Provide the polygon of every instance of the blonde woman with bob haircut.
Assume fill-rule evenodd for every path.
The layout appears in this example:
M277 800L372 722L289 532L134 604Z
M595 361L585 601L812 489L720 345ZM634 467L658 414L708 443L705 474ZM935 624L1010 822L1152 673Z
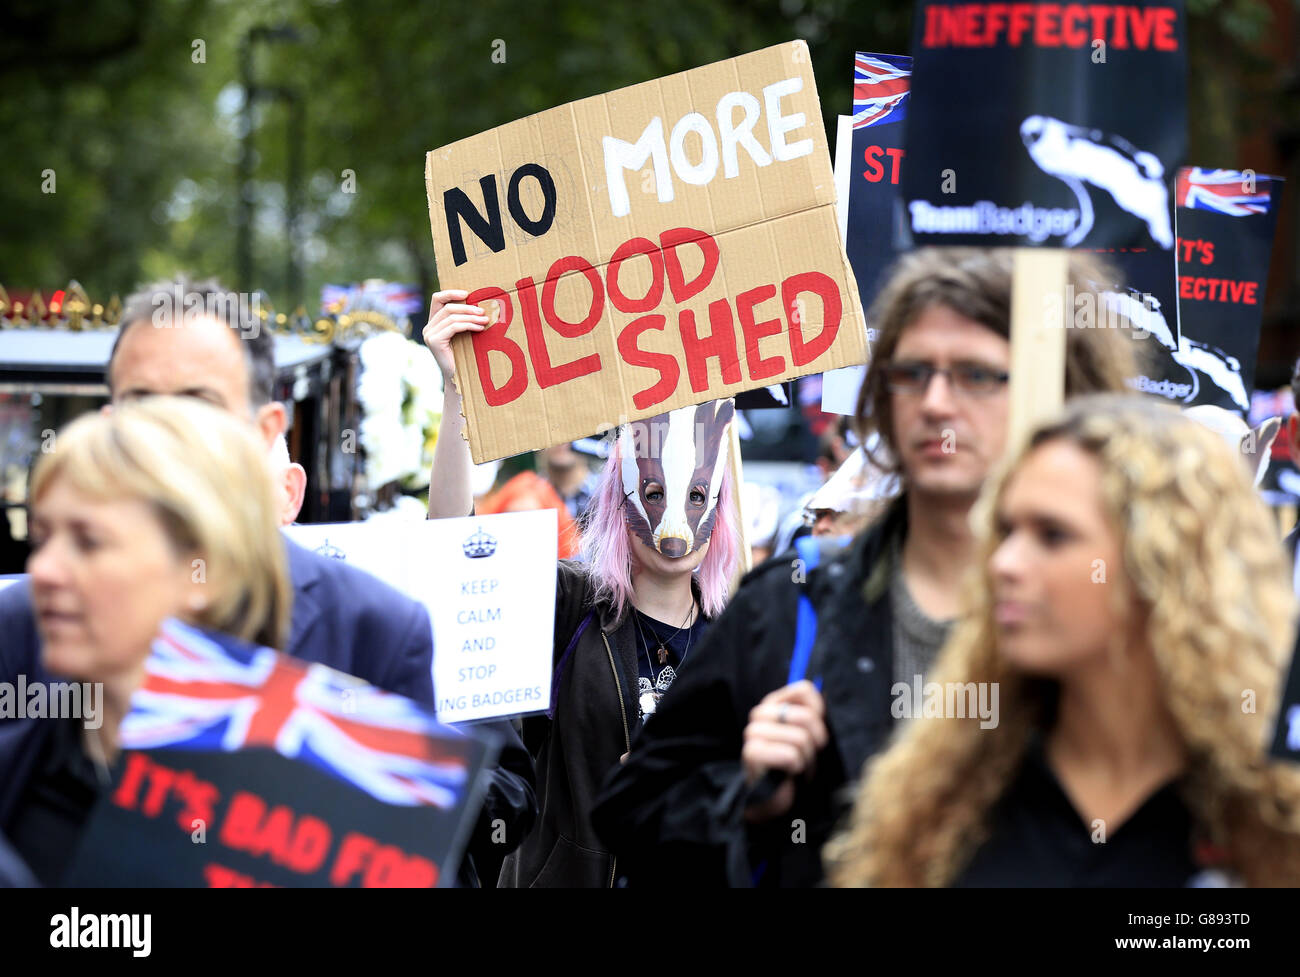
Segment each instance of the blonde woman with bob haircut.
M64 717L32 722L27 730L6 729L3 746L14 747L9 736L26 736L20 747L0 751L10 762L0 772L0 828L44 885L58 884L117 751L117 732L162 621L171 618L260 645L283 649L289 620L291 594L273 487L263 448L239 420L190 398L155 397L77 419L56 436L53 451L41 457L34 468L30 496L31 555L27 563L43 668L58 678L103 685L99 722Z
M1040 427L983 496L976 511L982 572L967 579L966 608L930 677L939 686L998 690L992 725L978 716L912 719L900 729L890 748L869 764L848 827L825 848L829 878L838 886L1177 886L1233 881L1255 886L1300 884L1300 773L1265 755L1293 633L1293 597L1273 523L1235 452L1212 433L1153 400L1111 395L1076 399L1060 419Z

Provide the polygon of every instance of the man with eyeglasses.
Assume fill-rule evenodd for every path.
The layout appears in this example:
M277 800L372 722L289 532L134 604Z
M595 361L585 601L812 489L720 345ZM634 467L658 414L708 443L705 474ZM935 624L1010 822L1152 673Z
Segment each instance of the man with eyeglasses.
M633 742L628 762L613 774L592 818L633 884L807 886L822 880L820 850L842 810L847 787L906 713L896 708L893 687L928 673L958 613L961 581L976 556L968 516L984 482L1005 449L1008 430L1012 253L1007 250L934 248L908 253L895 265L867 317L879 333L854 420L862 441L878 434L872 460L901 479L902 491L883 516L842 549L815 548L778 555L751 572L661 709ZM1071 328L1067 336L1066 395L1125 389L1125 380L1137 372L1133 333L1115 328ZM1094 283L1115 280L1090 258L1075 253L1067 276L1074 295L1098 300Z

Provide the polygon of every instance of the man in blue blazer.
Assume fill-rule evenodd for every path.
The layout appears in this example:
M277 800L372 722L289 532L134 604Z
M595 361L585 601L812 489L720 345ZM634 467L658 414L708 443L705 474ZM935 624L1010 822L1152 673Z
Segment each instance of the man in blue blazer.
M274 355L272 334L240 304L241 297L212 282L177 281L142 291L128 299L106 372L112 404L160 394L194 396L247 420L266 445L269 457L285 430L285 407L273 399ZM306 661L319 662L434 708L432 628L424 607L376 578L345 563L302 548L285 539L294 594L288 654ZM483 867L482 878L492 882L502 857L521 842L537 815L532 762L510 722L483 724L503 741L468 851ZM39 640L31 610L30 589L26 581L0 590L0 681L16 681L16 675L41 676ZM39 731L0 730L0 828L4 825L14 773L41 738ZM475 883L474 865L467 858L461 882Z

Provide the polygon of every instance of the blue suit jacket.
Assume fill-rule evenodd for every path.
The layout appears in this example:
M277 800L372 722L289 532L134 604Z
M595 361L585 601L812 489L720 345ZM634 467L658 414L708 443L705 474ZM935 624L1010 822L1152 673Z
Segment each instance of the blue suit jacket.
M382 581L342 561L317 554L285 539L293 596L290 636L285 652L301 660L321 663L434 708L432 627L426 608ZM536 816L535 778L531 759L510 722L482 724L502 741L497 768L491 771L484 801L468 851L485 867L484 878L495 879L493 867L524 838ZM0 589L0 682L15 682L24 673L29 682L48 678L40 660L40 641L32 609L28 580ZM40 750L48 724L33 720L0 722L0 825L5 821L27 778L30 764ZM477 874L471 866L462 864L461 880L472 884ZM506 844L493 837L496 824L504 825Z

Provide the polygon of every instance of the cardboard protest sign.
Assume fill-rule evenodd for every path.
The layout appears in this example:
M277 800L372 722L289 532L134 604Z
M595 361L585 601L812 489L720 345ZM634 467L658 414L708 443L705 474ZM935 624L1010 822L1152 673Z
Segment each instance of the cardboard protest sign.
M542 112L428 153L425 174L439 278L443 288L462 288L493 317L488 329L458 338L453 346L472 456L476 462L586 436L634 420L867 359L859 297L836 231L832 174L807 44L796 41Z
M922 0L916 8L911 106L908 111L903 193L913 243L1100 248L1144 247L1170 251L1174 246L1172 182L1186 152L1186 27L1182 0L1133 0L1124 4L998 3Z
M557 520L553 509L475 517L412 522L375 520L364 523L294 525L284 531L298 544L348 562L376 576L425 605L434 630L434 685L439 719L444 722L465 722L544 711L549 706L557 551Z
M170 622L146 663L146 676L119 731L122 748L110 791L96 803L65 885L77 886L252 887L256 886L431 887L451 884L482 800L484 767L493 761L499 745L493 739L467 735L441 725L422 706L329 669Z

